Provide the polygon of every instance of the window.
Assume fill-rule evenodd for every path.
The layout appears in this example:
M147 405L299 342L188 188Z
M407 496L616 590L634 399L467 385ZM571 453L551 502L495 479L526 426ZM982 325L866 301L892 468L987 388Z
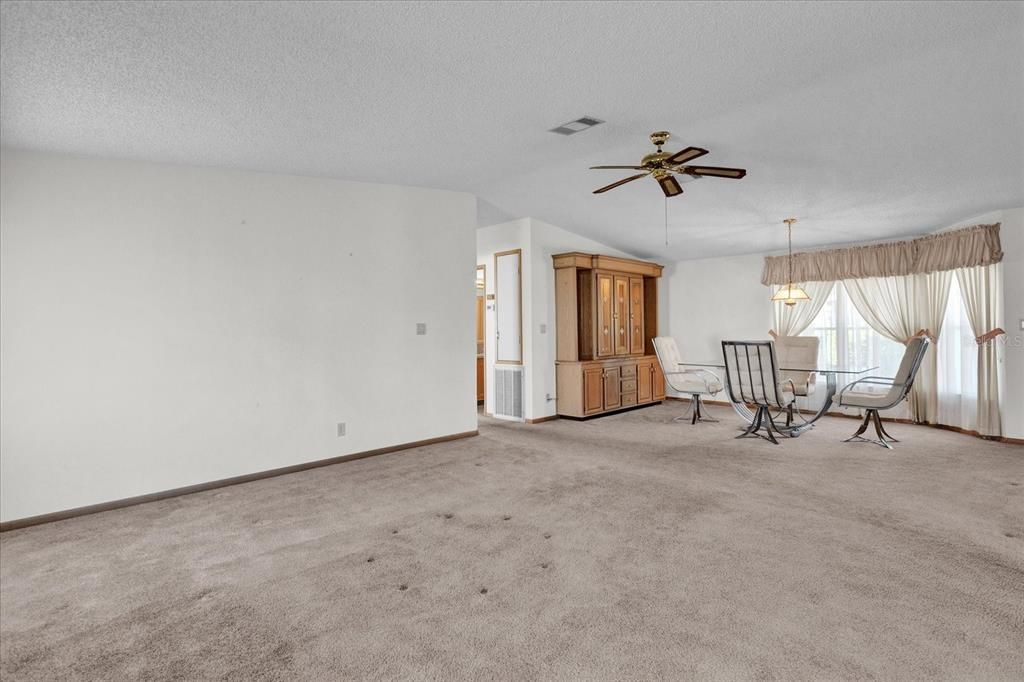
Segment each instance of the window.
M868 375L891 377L896 375L904 350L904 345L886 338L872 329L857 312L841 283L837 283L818 315L804 334L819 336L819 364L847 369L878 368L863 375L840 375L837 379L840 385ZM953 276L944 320L937 345L931 351L937 354L938 423L972 430L977 428L977 346L963 303L957 278ZM890 411L886 416L909 417L904 404Z
M870 375L891 377L895 375L903 355L904 345L888 339L873 330L856 310L841 283L837 283L825 304L805 334L818 336L820 340L818 364L845 369L862 369L870 367L877 367Z

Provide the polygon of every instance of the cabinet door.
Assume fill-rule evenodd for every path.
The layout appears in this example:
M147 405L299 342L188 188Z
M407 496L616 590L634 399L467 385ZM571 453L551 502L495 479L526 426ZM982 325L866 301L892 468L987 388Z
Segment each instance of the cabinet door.
M621 403L621 378L620 371L618 367L604 369L603 376L604 409L611 409L620 407Z
M644 350L644 283L642 277L634 277L629 280L630 297L629 306L629 353L634 354L642 354Z
M584 413L587 414L598 412L603 409L603 378L604 370L600 367L589 368L584 370Z
M652 401L653 391L653 376L654 370L653 363L649 361L638 363L637 382L637 397L638 403L643 403Z
M614 355L627 355L630 351L629 336L630 332L629 315L629 278L624 276L614 276Z
M597 276L597 319L598 345L597 356L602 357L614 355L614 345L613 340L614 328L613 276L600 273Z
M652 394L653 392L652 399L655 401L660 401L665 399L665 380L658 362L652 362Z

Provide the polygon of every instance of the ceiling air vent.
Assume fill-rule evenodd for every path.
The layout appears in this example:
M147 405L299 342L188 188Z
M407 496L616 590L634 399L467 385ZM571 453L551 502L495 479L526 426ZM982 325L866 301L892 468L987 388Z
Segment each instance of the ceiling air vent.
M561 125L550 130L550 132L568 136L581 132L604 122L604 121L588 116L585 116L575 120Z

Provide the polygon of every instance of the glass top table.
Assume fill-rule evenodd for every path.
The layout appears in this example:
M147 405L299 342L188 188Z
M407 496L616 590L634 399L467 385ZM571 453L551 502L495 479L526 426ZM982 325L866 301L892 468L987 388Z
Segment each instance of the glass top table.
M821 406L813 416L808 419L801 418L802 423L784 427L785 434L795 437L812 428L815 422L827 413L833 403L833 399L837 390L837 376L842 375L847 378L865 374L878 369L878 366L859 368L840 367L824 365L809 366L786 366L778 368L780 372L807 372L823 374L826 380L824 400ZM746 403L733 401L726 385L728 378L727 374L724 381L719 377L726 389L730 403L739 416L749 423L753 423L754 415ZM705 361L703 362L681 362L678 367L708 368L724 370L726 365L721 361Z
M778 371L809 372L815 372L825 374L849 374L854 375L861 374L878 369L878 365L861 369L853 369L822 365L809 366L811 367L797 366L792 366L780 367ZM679 366L706 367L724 369L726 365L720 361L718 362L681 362Z

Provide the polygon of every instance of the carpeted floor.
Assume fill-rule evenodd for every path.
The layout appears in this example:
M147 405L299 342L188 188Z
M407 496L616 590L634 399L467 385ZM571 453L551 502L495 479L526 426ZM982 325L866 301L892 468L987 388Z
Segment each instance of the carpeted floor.
M711 408L724 422L694 426L670 422L682 405L671 403L584 423L561 420L532 426L485 420L477 437L3 534L0 543L0 671L5 682L27 679L631 679L1022 679L1024 675L1024 448L921 427L894 425L897 450L837 442L856 428L854 420L826 419L812 433L776 446L753 440L735 441L737 419L723 407Z

